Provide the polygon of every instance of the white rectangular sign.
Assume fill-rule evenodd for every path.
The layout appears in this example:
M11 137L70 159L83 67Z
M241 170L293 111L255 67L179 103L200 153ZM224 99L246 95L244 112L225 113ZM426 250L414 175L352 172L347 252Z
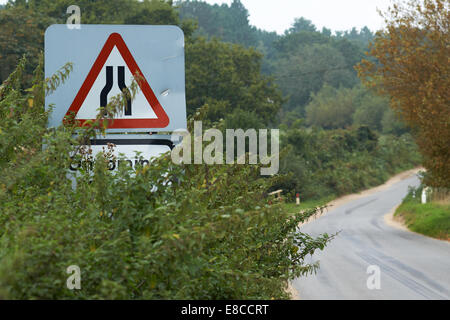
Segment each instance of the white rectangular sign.
M169 143L166 145L143 144L135 145L114 145L110 155L110 160L108 164L108 169L112 171L117 170L120 165L125 165L135 170L139 166L143 166L150 165L153 158L158 157L163 154L171 151L171 147ZM70 171L74 172L78 171L82 167L92 169L97 154L102 152L107 154L109 150L107 143L98 143L90 146L83 146L87 152L90 148L91 152L88 157L83 157L83 160L77 161L73 161L70 166ZM138 157L136 152L141 153Z

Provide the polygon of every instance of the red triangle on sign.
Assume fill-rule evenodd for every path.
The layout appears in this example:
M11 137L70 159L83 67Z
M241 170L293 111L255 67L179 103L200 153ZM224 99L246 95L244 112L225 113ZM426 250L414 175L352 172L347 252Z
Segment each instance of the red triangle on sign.
M112 33L108 38L99 55L93 65L80 89L66 114L68 116L77 114L93 85L114 47L117 47L126 64L133 75L139 75L137 81L139 86L157 117L158 118L140 119L115 119L109 122L108 129L149 128L162 128L167 127L169 123L169 119L167 115L144 76L133 57L120 34L116 33ZM74 119L81 128L89 119Z

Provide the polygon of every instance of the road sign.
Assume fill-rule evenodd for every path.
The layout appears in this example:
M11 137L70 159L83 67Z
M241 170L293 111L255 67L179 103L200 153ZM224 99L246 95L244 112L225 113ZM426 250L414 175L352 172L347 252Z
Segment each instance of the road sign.
M105 106L113 96L128 88L135 75L140 89L133 100L128 100L124 109L108 127L108 132L172 131L186 128L185 78L184 73L184 37L181 29L175 26L91 25L81 25L81 29L70 29L65 25L52 25L45 32L45 73L48 78L67 62L73 62L73 69L67 81L46 98L46 106L54 105L54 110L49 121L49 126L53 127L61 124L65 116L72 113L80 126L88 120L95 118L99 111L100 106Z
M169 118L146 80L129 50L119 33L112 33L108 38L100 53L66 114L67 117L71 113L75 114L80 126L90 119L95 119L96 111L95 107L99 101L101 106L107 106L107 97L111 93L115 78L113 73L117 70L117 85L120 90L127 90L125 83L125 77L126 73L130 79L135 73L139 75L138 79L143 79L138 81L139 86L145 99L139 101L128 99L124 112L108 127L113 128L165 128L169 123ZM101 71L106 71L103 77L99 77Z
M156 136L150 139L143 139L135 135L112 135L105 138L92 140L90 146L84 146L88 149L92 150L89 161L84 160L80 161L73 161L70 166L70 171L75 172L79 170L83 166L91 166L94 164L96 155L101 152L106 154L109 150L108 145L114 145L111 155L115 158L109 160L108 167L109 170L114 171L122 164L126 165L131 168L136 169L139 164L143 166L151 164L152 159L172 150L174 146L174 144L168 136ZM141 156L136 156L138 151Z

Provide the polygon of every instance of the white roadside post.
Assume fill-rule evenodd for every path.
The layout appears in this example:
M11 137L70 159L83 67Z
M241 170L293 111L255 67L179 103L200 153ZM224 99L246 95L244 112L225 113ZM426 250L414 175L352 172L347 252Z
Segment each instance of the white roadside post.
M422 204L426 204L427 202L427 198L430 191L430 188L429 187L425 187L424 189L423 187L421 198L421 202Z
M422 190L421 200L422 204L426 204L427 200L427 198L425 188Z

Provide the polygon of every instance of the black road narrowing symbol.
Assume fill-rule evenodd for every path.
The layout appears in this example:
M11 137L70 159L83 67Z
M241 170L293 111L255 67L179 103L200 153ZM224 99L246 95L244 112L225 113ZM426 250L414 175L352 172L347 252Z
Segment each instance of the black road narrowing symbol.
M121 91L126 93L127 97L127 104L125 108L125 114L126 116L130 116L132 115L131 102L131 96L130 92L126 86L125 83L125 67L123 66L119 66L118 69L118 77L119 87Z
M105 86L102 90L100 96L100 106L102 107L106 107L107 105L107 97L112 87L113 83L113 67L111 66L107 66L106 69L106 82Z
M121 91L127 95L127 102L124 114L127 116L131 116L132 112L131 97L129 89L125 86L125 66L118 66L118 84ZM113 85L113 66L106 66L106 82L105 86L102 90L100 96L100 107L107 107L107 100L108 94L111 90Z

